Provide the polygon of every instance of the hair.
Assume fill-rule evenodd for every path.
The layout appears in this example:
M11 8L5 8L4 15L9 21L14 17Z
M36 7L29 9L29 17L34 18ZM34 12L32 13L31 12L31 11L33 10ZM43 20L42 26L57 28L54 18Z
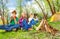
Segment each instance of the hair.
M12 15L13 13L17 14L15 9L13 12L12 10Z
M26 14L25 12L22 12L21 15Z
M32 13L29 14L30 16L35 14Z
M22 12L21 15L21 17L25 17L26 14L27 16L26 12Z
M34 15L35 16L37 16L36 12Z

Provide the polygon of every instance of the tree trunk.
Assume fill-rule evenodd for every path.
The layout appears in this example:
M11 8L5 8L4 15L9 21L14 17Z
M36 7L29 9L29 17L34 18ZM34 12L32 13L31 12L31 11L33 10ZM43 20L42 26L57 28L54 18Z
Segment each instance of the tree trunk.
M2 6L3 14L2 15L3 25L5 25L4 16L4 5L3 0L1 0L2 2Z
M58 30L55 29L49 25L47 21L45 16L46 16L44 11L41 6L38 2L39 1L35 0L37 4L38 4L41 9L43 13L44 17L42 20L40 24L36 29L37 30L47 31L48 32L54 35L55 35L55 34Z
M52 9L53 7L53 12L56 13L54 2L53 0L52 1L52 7L53 5Z
M57 12L59 12L60 10L59 6L60 8L59 4L59 0L55 1L57 2L57 6L58 8Z
M48 3L51 11L52 13L53 16L55 14L54 11L53 7L51 5L49 0L47 0Z
M37 4L38 4L41 9L43 14L43 18L46 18L46 15L43 8L41 6L37 0L35 0Z
M4 15L4 8L3 11L3 23L5 26Z

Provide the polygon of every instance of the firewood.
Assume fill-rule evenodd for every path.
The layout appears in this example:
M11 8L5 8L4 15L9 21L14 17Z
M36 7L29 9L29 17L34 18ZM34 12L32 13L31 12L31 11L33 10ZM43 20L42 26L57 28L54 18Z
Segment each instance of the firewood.
M48 32L54 35L56 34L58 30L49 25L47 21L44 19L43 19L40 24L37 28L37 30L40 30Z

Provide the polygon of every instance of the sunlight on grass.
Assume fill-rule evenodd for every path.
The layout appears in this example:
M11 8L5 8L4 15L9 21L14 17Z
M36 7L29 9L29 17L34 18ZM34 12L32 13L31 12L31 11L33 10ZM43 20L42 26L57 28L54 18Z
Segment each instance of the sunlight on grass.
M53 39L57 38L55 39L60 39L60 36L55 36L55 37L52 35L46 32L41 32L41 30L38 34L36 30L29 31L25 31L19 30L17 32L11 31L13 32L5 32L4 30L0 30L0 39L50 39L55 38ZM55 28L59 30L60 30L60 22L49 22L50 25ZM35 25L38 26L38 25L39 24Z

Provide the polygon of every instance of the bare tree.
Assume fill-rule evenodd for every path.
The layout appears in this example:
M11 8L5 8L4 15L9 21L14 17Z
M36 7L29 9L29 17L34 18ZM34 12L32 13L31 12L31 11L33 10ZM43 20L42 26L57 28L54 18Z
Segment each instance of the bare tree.
M5 6L7 2L7 0L1 0L1 4L2 8L1 6L2 12L2 17L3 23L5 26L5 21L4 17L5 9L6 6Z
M42 11L44 15L44 17L41 22L39 26L38 26L36 30L41 30L46 31L54 35L56 34L58 30L55 29L49 25L45 17L46 16L44 10L43 11L42 7L37 0L35 0L37 4L38 4Z
M3 24L5 24L4 19L4 5L3 0L1 0L2 4L2 8L3 12L2 16Z
M55 14L55 10L54 3L53 4L53 8L51 5L49 0L47 0L49 6L53 16Z
M35 0L37 4L38 4L42 11L44 19L45 18L46 20L46 15L44 11L44 10L40 4L37 0Z
M53 0L52 0L52 4L53 12L56 13L54 2Z

